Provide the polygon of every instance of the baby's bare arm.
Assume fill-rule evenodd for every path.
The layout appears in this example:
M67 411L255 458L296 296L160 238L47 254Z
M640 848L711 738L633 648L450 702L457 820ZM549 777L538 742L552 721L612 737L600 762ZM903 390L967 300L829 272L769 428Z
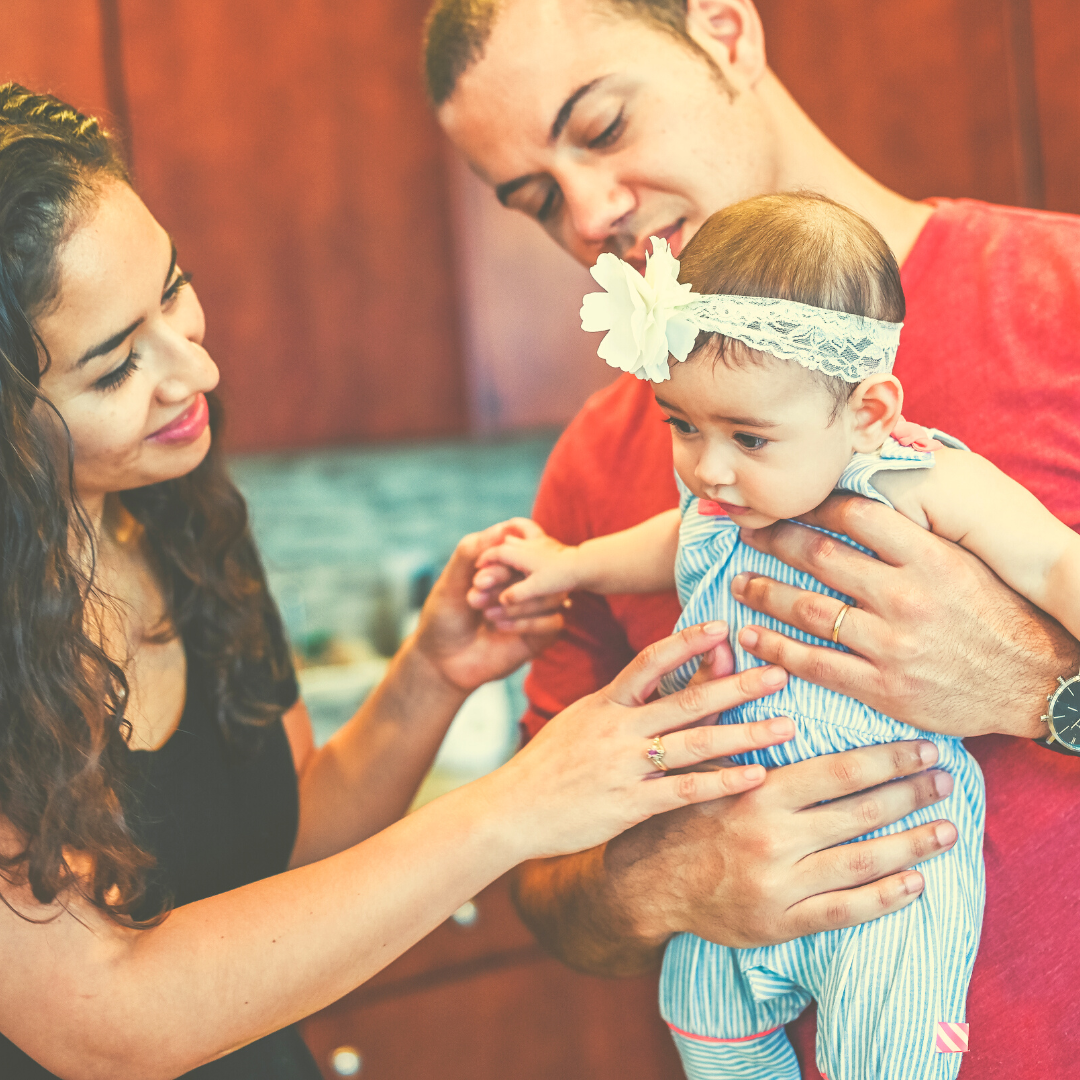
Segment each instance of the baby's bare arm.
M584 577L582 587L601 594L655 592L675 588L674 570L681 517L680 510L671 509L627 530L585 541L578 549Z
M934 469L876 473L872 483L906 516L944 538L952 540L979 557L1012 588L1062 623L1074 637L1080 637L1080 537L1056 518L1031 493L978 454L953 449L938 450Z
M679 510L670 510L622 532L588 540L579 546L565 545L543 533L534 522L521 522L520 535L508 535L501 544L492 547L483 553L477 563L479 570L474 580L475 606L489 602L491 590L505 583L507 571L501 571L502 581L490 571L501 566L524 576L523 580L501 590L497 602L505 608L557 593L582 590L603 594L660 591L674 587L674 566L680 518Z

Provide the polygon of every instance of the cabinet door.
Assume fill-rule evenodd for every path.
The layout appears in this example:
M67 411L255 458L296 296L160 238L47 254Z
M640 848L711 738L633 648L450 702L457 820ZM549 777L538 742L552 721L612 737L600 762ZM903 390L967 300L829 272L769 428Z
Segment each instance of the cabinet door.
M1031 0L1032 58L1043 160L1046 208L1080 214L1080 66L1080 7L1075 0Z
M1012 43L1003 13L1004 0L895 0L885 4L859 0L758 0L771 66L807 113L839 147L874 177L907 197L972 197L998 203L1017 203L1022 199L1010 72Z
M504 880L500 880L371 981L303 1024L304 1035L328 1080L342 1075L403 1080L681 1080L682 1075L671 1039L657 1012L657 979L605 980L580 976L544 954L516 915Z
M16 81L36 92L50 92L85 112L110 118L108 82L103 62L103 37L99 0L65 0L62 19L57 17L55 0L4 0L0 22L0 83Z
M354 1074L365 1080L619 1080L681 1080L683 1075L669 1035L657 1012L655 979L599 980L575 974L551 958L539 957L462 978L435 983L428 988L351 1007L337 1005L306 1021L303 1032L327 1079ZM359 1072L347 1071L359 1059Z
M418 61L425 0L366 0L362 3L317 3L289 0L257 5L205 0L119 0L121 49L130 105L136 182L151 209L175 236L183 266L191 271L208 316L207 346L222 370L222 393L230 410L227 438L232 449L267 449L462 432L465 415L450 237L440 138L424 97Z

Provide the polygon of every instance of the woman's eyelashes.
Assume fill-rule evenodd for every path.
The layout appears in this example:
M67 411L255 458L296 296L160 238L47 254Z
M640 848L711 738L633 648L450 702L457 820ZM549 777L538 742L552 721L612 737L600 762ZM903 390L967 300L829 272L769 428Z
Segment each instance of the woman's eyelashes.
M119 366L97 380L93 384L96 390L104 392L116 389L138 370L139 354L132 348L125 359ZM191 274L179 273L162 295L161 306L163 310L168 310L173 304L180 293L191 281Z
M94 386L96 390L104 392L115 390L127 380L138 368L137 360L140 356L132 349L128 354L123 363L109 373L95 381Z
M163 294L161 302L163 308L167 307L192 280L192 275L189 273L179 273Z

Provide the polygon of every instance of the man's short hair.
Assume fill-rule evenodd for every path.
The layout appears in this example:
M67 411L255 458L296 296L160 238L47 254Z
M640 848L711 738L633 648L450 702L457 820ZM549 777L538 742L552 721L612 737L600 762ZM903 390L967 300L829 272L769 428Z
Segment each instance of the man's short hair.
M424 60L427 91L434 107L438 108L452 96L460 76L482 57L499 9L508 0L435 0L425 22ZM686 0L581 0L596 8L649 23L700 52L686 31Z

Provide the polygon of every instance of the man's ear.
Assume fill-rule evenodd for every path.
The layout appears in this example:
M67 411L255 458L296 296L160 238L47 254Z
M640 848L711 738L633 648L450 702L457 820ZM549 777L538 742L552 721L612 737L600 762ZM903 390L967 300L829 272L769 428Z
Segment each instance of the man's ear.
M687 0L686 29L691 38L715 60L725 74L737 73L746 85L753 86L766 69L764 33L760 18L752 0Z
M871 453L879 449L895 427L901 415L903 400L903 389L898 379L891 375L879 374L863 380L851 396L848 406L854 413L855 424L852 436L854 450L863 453Z

